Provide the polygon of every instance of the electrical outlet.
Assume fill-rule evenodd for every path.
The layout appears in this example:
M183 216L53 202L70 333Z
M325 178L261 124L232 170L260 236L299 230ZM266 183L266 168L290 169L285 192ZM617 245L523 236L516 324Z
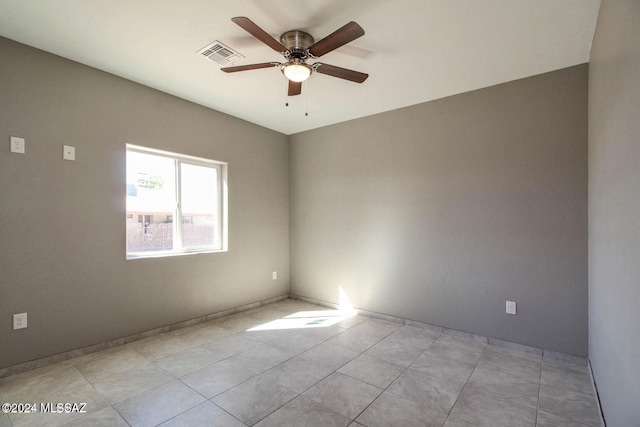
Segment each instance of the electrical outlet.
M18 329L27 328L27 314L26 312L24 313L14 314L13 317L13 328L14 330Z
M506 301L506 313L509 314L516 315L516 302L512 301Z
M25 152L25 138L13 137L13 135L10 139L10 144L11 152L16 153L24 154Z
M276 280L277 278L277 272L275 271L273 272L272 273L272 280Z
M63 145L63 159L65 160L74 161L75 159L75 147L71 146Z

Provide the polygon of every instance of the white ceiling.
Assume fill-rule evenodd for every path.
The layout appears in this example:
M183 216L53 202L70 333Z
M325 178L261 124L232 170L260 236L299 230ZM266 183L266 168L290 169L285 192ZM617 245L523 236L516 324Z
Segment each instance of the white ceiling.
M105 71L286 134L291 134L587 62L601 0L210 0L0 0L0 35ZM231 74L221 72L218 65L194 53L214 40L219 40L247 57L234 65L241 65L282 60L281 56L230 21L233 16L247 16L275 38L287 30L300 29L311 33L317 41L353 19L367 32L364 36L322 57L321 62L368 73L370 79L359 84L315 73L303 86L303 95L289 98L289 107L285 107L287 82L279 70L270 68Z

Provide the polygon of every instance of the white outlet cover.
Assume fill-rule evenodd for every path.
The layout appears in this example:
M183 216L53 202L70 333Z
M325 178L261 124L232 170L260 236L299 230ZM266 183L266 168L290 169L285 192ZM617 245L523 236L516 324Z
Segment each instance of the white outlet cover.
M14 314L13 317L13 330L27 328L27 313L21 313L17 314Z
M16 153L24 154L25 152L25 138L15 137L12 136L10 139L11 152Z
M509 314L516 315L516 302L510 301L506 301L506 313Z
M63 148L63 159L73 161L75 160L75 147L71 146L64 145Z
M277 272L272 272L272 280L276 280L277 278Z

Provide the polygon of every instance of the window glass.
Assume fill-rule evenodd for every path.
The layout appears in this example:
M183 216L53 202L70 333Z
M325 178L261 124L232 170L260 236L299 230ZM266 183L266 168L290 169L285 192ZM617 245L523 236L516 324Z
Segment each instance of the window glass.
M128 258L192 252L224 250L224 199L222 194L226 164L217 162L132 146L127 147L126 227L127 253Z
M184 247L220 246L220 237L216 230L219 222L218 205L218 171L214 168L182 163L181 168L181 197L182 219L182 243ZM201 191L204 187L208 191Z

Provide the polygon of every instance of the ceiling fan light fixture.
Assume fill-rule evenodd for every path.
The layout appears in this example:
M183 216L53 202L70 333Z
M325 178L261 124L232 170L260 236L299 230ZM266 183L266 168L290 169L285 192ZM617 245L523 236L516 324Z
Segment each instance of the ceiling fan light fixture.
M232 18L233 22L261 42L286 58L284 63L275 62L259 63L239 66L223 67L222 71L228 73L266 68L277 65L288 80L288 96L301 95L302 82L306 81L314 71L326 75L358 83L364 82L367 78L367 74L327 64L316 62L311 65L306 63L309 59L314 60L364 35L364 30L353 20L316 43L310 34L300 30L291 30L282 34L279 41L273 37L248 18L240 16Z
M302 82L306 80L310 76L312 72L312 68L308 65L301 63L292 63L284 66L282 70L283 74L291 81L296 82Z

